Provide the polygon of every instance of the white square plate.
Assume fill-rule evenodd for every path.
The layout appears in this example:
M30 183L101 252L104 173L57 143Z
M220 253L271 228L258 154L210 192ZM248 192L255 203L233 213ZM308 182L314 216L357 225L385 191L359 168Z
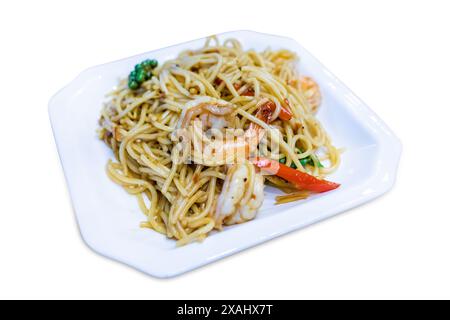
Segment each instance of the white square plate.
M129 265L155 277L172 277L222 258L258 244L329 217L373 199L388 191L393 186L401 150L400 142L386 125L370 109L293 39L247 31L236 31L219 35L220 40L232 37L236 38L248 49L264 50L268 45L274 49L283 48L295 51L301 58L299 65L301 73L312 76L319 84L323 95L323 101L318 116L336 146L345 148L340 169L329 179L343 184L338 190L312 197L304 201L275 206L274 198L278 191L266 187L266 199L256 219L247 223L226 228L209 236L205 241L177 248L175 242L153 231L139 228L139 223L145 219L138 207L136 199L128 194L120 187L110 181L105 172L105 165L112 156L110 149L96 136L99 114L105 94L114 87L119 79L127 75L133 66L146 58L155 58L161 61L174 58L182 50L201 47L205 39L196 40L139 55L88 69L55 95L49 103L49 112L54 134L83 239L91 249L105 256Z

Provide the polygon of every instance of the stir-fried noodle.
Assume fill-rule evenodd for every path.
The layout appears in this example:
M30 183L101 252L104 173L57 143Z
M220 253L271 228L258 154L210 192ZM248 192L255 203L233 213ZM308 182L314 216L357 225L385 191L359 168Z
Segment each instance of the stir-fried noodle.
M321 179L339 166L340 154L315 116L321 101L320 89L312 78L298 75L296 67L297 56L289 50L245 51L237 40L230 39L221 44L213 37L208 39L203 48L183 52L175 59L153 68L143 81L139 72L122 81L109 97L101 113L99 135L113 150L116 160L107 163L107 173L112 180L137 197L139 206L148 218L141 225L178 240L179 245L203 239L214 229L219 229L223 226L247 221L254 218L264 199L264 184L270 184L291 194L279 197L280 203L304 199L311 192L322 192L335 189L338 185ZM140 82L134 82L135 76Z

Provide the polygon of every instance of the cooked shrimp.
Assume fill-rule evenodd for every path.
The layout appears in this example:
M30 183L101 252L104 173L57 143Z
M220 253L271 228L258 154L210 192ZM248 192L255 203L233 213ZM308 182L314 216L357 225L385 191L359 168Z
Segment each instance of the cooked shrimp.
M202 141L201 150L193 150L193 156L192 160L196 163L208 166L213 166L236 162L239 159L247 159L251 154L255 152L259 143L264 135L264 130L258 125L251 123L247 130L238 135L238 131L233 132L233 136L221 136L220 139L213 139L204 133L205 128L216 129L233 128L233 116L234 106L228 102L210 97L202 97L188 103L183 111L179 121L179 128L187 128L192 121L197 119L201 121L202 126L193 125L194 135ZM260 108L256 116L266 122L270 122L273 110L264 104ZM216 135L217 131L212 133Z
M243 164L235 164L229 168L227 174L222 191L219 195L215 212L215 224L216 228L221 228L223 224L229 225L241 223L253 219L263 202L264 196L264 177L259 173L257 173L253 164L248 162Z
M316 113L321 103L322 98L321 95L318 84L311 78L306 76L302 76L304 77L300 77L300 87L303 92L303 93L309 104L312 112Z
M231 114L234 109L233 105L226 101L206 96L204 96L191 101L186 104L178 123L178 128L185 128L189 125L191 121L198 117L202 120L202 125L212 128L224 129L231 121Z

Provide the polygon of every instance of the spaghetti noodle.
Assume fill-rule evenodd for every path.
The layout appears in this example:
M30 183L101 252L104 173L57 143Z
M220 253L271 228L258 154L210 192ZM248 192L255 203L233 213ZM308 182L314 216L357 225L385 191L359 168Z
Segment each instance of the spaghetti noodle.
M279 197L279 204L304 199L311 192L324 192L338 187L321 178L337 169L340 161L339 153L315 116L321 97L318 86L311 78L298 75L295 65L298 56L287 50L245 51L237 40L230 39L221 44L216 37L210 37L202 49L183 51L178 57L155 68L143 81L139 88L134 81L132 89L127 85L127 79L122 80L116 89L110 93L101 113L99 135L113 150L116 160L107 162L107 173L112 180L137 197L139 206L148 219L140 225L176 239L179 246L205 238L213 229L232 224L244 222L254 218L263 201L265 182L290 194ZM230 139L225 141L216 139L204 129L214 129L220 133L233 129ZM189 133L192 139L180 146L180 137L175 134L182 129ZM244 154L243 161L237 162L235 152Z

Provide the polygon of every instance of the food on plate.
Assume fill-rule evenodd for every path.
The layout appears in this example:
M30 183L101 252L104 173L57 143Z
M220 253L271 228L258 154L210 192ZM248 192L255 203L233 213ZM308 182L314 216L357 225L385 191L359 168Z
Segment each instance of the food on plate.
M176 239L178 245L202 240L214 229L219 230L226 226L245 222L254 219L265 200L264 188L268 184L287 193L276 198L279 204L305 199L312 193L322 193L338 188L339 184L325 180L325 176L336 170L340 162L340 153L332 144L329 136L315 116L322 99L319 86L311 77L299 74L296 67L298 57L292 51L266 49L265 51L245 50L237 40L229 39L221 43L214 37L210 37L202 48L181 52L177 58L165 62L149 59L137 64L109 95L101 112L99 136L114 152L115 160L107 163L107 173L111 179L137 198L140 207L148 219L141 225Z

